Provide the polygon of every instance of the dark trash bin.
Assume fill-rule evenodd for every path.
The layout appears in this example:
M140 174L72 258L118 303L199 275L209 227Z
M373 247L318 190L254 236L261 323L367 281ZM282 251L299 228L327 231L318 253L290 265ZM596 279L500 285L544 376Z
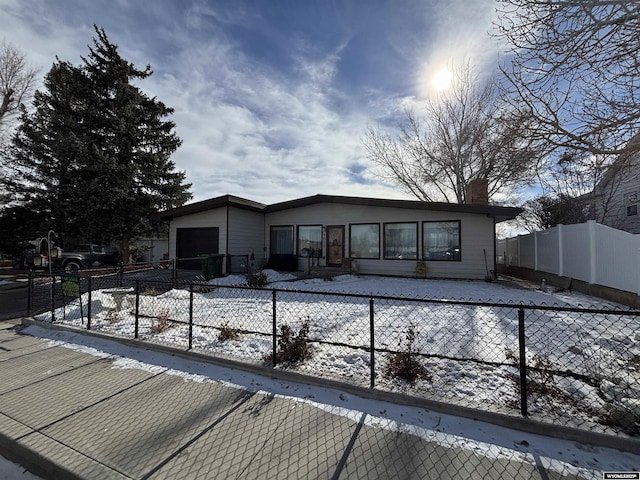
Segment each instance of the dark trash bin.
M202 273L206 280L208 280L212 278L221 277L223 276L223 264L224 254L211 254L205 256L202 260Z

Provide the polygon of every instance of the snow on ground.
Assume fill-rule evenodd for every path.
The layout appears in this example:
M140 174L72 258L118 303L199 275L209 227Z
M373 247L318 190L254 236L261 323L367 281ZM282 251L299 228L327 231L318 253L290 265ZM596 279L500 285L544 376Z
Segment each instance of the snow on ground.
M545 292L486 282L373 277L339 276L332 281L313 279L293 281L294 275L268 271L269 288L276 289L277 332L286 323L296 332L308 320L314 357L292 368L302 373L346 381L367 387L371 381L370 295L438 300L447 302L412 301L394 298L374 299L375 387L510 414L519 414L518 367L518 307L530 305L583 306L620 310L619 305L572 292ZM526 308L525 315L528 366L570 373L562 375L531 373L529 380L536 381L542 392L531 391L528 410L534 418L603 431L611 427L602 424L613 404L640 398L640 317ZM229 276L215 281L193 297L192 347L196 350L255 363L263 363L273 349L273 293L270 289L224 288L247 281L243 276ZM176 289L157 295L140 295L138 334L144 340L188 348L190 293L187 289ZM135 332L135 301L129 290L112 289L92 292L92 329L131 338ZM410 327L416 332L413 350L427 355L421 359L430 376L412 384L382 375L389 356L384 350L406 351ZM78 305L57 310L55 319L83 329ZM456 304L447 300L495 302L505 306ZM227 340L219 338L222 331L240 333L237 339ZM36 318L50 322L50 311ZM614 388L603 382L611 380L615 383Z
M601 447L596 447L527 433L472 420L439 413L415 407L409 407L376 400L363 398L337 390L284 381L202 362L182 359L169 355L128 346L107 340L89 337L81 337L70 332L56 331L30 326L22 332L50 340L52 346L60 346L113 358L113 368L133 368L182 376L185 381L210 382L219 382L225 385L258 393L269 394L299 402L359 421L365 416L365 424L388 430L412 434L447 447L456 447L484 457L524 462L542 466L549 471L564 475L574 475L584 478L601 479L603 471L636 471L640 462L640 456Z
M207 284L221 286L242 286L247 284L247 278L245 275L233 274L224 277L214 278L208 281ZM274 270L267 269L261 272L266 276L268 283L283 282L293 280L297 278L294 274L278 272Z

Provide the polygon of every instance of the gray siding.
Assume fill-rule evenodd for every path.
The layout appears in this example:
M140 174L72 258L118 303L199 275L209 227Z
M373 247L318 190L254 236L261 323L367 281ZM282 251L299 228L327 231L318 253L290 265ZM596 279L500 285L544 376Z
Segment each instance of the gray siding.
M312 205L266 214L264 233L266 251L269 251L270 225L302 225L319 224L324 226L331 225L345 225L345 256L349 256L349 225L361 223L380 223L380 242L381 256L383 248L383 224L390 222L418 222L418 256L421 256L422 242L422 221L461 221L461 242L462 260L457 262L435 261L427 261L428 276L447 278L484 278L486 274L485 251L489 270L493 269L494 249L494 230L493 219L484 215L407 209L324 203ZM378 260L368 259L358 259L359 273L368 274L411 276L415 273L416 260L386 260L382 258ZM323 255L326 256L326 239L323 238ZM302 259L299 266L303 268ZM294 235L298 234L295 227Z
M265 261L264 248L265 244L263 235L264 229L264 214L260 212L255 212L233 207L229 207L229 241L227 254L232 255L249 255L253 252L255 256L256 265L259 266Z
M629 162L629 165L620 170L607 182L603 185L598 185L594 191L595 198L594 213L589 217L607 226L635 234L640 233L640 154L636 154ZM628 215L627 207L634 206L638 213L634 215ZM635 202L629 200L635 193Z

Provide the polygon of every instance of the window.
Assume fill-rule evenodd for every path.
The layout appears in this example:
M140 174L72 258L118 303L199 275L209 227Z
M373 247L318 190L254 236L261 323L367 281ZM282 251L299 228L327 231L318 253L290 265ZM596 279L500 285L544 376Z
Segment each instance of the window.
M384 259L417 259L417 223L390 223L384 224Z
M293 226L272 226L270 234L270 254L294 254L293 230Z
M299 256L321 257L322 251L322 226L298 226L298 233L297 238L298 246L297 251Z
M444 222L423 222L423 259L430 261L461 261L460 236L460 221L446 221Z
M638 206L636 205L630 205L632 206L627 206L627 216L633 216L638 215Z
M350 236L349 240L350 250L350 257L354 258L373 259L380 259L380 248L379 244L380 238L380 224L355 224L350 226Z

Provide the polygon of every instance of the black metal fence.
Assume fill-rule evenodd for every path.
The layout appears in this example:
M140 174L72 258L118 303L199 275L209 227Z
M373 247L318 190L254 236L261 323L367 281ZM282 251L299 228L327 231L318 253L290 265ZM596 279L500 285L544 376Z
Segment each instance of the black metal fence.
M152 271L134 276L120 272L114 275L69 277L31 277L29 292L29 313L37 319L192 350L251 363L263 364L377 389L403 393L444 402L611 434L638 435L640 426L640 311L426 299L236 286L217 286L202 282L169 280L171 273Z

